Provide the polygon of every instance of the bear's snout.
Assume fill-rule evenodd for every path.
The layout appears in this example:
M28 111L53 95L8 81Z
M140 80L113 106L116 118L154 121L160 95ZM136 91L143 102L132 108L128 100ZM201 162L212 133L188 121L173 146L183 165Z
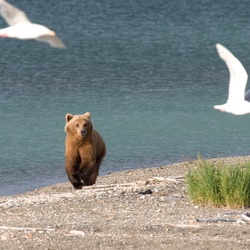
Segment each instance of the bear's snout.
M80 132L83 137L85 137L87 133L87 131L85 127L83 130L82 128Z

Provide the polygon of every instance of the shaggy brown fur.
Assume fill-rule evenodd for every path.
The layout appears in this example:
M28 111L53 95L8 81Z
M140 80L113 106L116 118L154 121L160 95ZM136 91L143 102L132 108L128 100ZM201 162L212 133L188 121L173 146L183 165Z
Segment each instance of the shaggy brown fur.
M106 147L104 142L102 138L97 131L94 130L92 124L90 120L90 114L88 112L82 115L75 115L67 114L65 118L66 118L65 132L66 132L65 146L65 166L68 177L75 189L81 189L83 186L95 184L103 158L105 157L106 151Z

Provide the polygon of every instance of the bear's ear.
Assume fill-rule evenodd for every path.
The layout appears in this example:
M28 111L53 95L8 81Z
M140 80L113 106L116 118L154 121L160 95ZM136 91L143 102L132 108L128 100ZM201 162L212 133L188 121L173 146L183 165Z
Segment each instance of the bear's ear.
M90 112L87 112L83 115L86 117L89 119L90 119Z
M68 123L73 117L73 115L71 114L66 114L65 119L66 119L66 123Z

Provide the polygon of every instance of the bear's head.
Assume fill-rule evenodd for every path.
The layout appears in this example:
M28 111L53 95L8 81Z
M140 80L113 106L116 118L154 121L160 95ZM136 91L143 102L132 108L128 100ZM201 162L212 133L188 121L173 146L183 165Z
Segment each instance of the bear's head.
M90 120L90 113L88 112L82 115L78 115L66 114L65 120L66 118L65 131L66 133L70 133L77 136L81 138L85 138L92 130L92 124Z

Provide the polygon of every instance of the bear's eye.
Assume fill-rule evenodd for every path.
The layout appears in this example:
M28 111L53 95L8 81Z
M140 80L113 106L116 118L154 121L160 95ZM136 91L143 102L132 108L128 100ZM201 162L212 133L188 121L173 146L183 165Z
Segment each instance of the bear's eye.
M76 125L77 129L79 126L79 124L77 122Z

